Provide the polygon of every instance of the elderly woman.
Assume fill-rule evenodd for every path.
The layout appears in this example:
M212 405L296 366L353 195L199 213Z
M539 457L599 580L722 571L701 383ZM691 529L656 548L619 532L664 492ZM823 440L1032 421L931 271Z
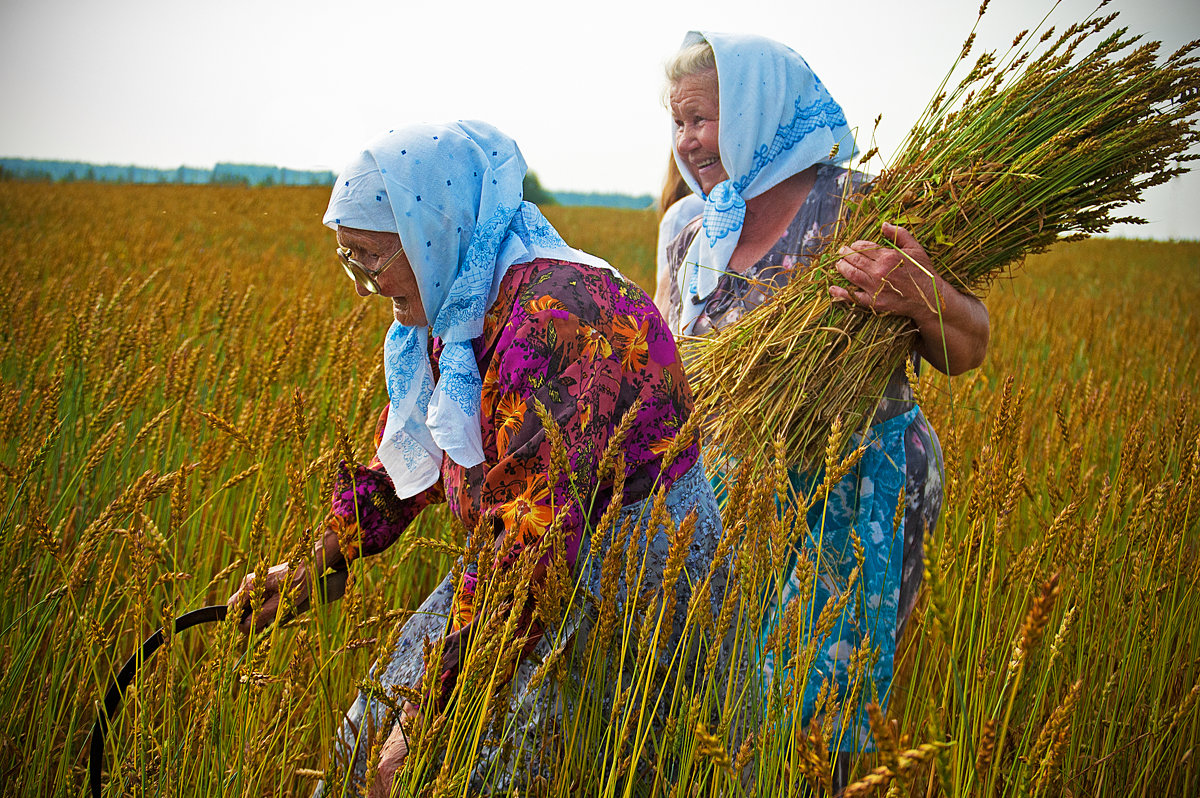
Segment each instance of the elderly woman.
M521 201L525 163L514 141L483 122L398 128L372 141L338 178L324 221L337 232L338 256L361 296L377 295L391 302L395 319L385 338L384 357L388 396L376 458L369 466L346 468L311 566L275 566L265 580L266 600L253 625L271 622L286 584L303 604L313 589L312 574L344 568L358 556L376 554L395 541L422 508L443 500L467 529L493 529L497 568L511 567L560 520L564 560L582 586L600 596L600 554L589 551L594 532L615 488L611 469L601 476L600 460L619 423L632 420L621 449L625 465L621 519L646 527L645 501L662 490L676 524L693 512L698 516L686 571L706 570L720 532L719 516L695 440L676 443L677 457L666 463L664 455L692 412L692 399L673 338L651 300L604 261L566 245L534 205ZM466 647L488 619L474 617L479 576L469 563L459 586L448 576L403 626L390 661L377 662L372 675L385 689L422 687L424 640L441 641L442 657L431 707L405 702L402 713L410 719L459 699L455 684ZM576 613L561 631L546 629L522 615L529 656L513 670L508 745L480 744L481 768L512 778L512 750L537 748L536 736L548 714L561 710L546 693L530 690L533 663L550 654L553 636L587 629ZM370 792L384 794L408 750L402 724L375 695L361 693L348 713L337 754L350 767L351 779L364 777L373 735L385 735L379 776ZM645 589L659 586L668 545L665 529L648 530ZM691 582L683 577L677 587L676 635L684 619ZM229 603L243 612L255 581L252 573ZM561 444L543 424L542 407L561 432ZM552 553L545 553L533 573L535 581L544 575ZM551 464L565 447L566 471Z
M705 202L703 212L669 246L670 267L675 279L668 317L676 334L703 335L732 323L758 305L822 250L822 235L840 215L843 196L869 188L867 178L834 164L853 155L854 143L841 109L798 53L762 37L692 32L667 67L675 156L684 179ZM942 503L942 464L939 441L914 400L903 369L896 370L874 414L872 427L857 436L874 442L856 469L845 477L826 501L814 504L807 517L810 529L822 531L819 574L814 583L808 618L814 618L831 597L830 584L844 584L856 563L849 537L853 529L865 548L859 598L851 597L834 632L818 643L818 658L812 672L797 679L804 692L802 724L808 725L821 685L828 679L845 700L851 691L848 673L849 655L867 641L878 655L864 695L888 701L896 642L914 605L923 572L923 533L935 525ZM989 327L987 311L978 299L955 290L932 269L928 255L906 229L884 223L880 233L893 247L862 240L841 250L837 269L853 287L831 287L834 299L911 319L919 333L911 359L915 369L922 358L949 375L979 366L986 349ZM845 732L835 741L840 751L861 750L871 745L869 726L861 708L846 719ZM769 684L781 685L785 667L765 651L761 663ZM793 564L790 577L775 593L783 604L802 591ZM814 475L791 471L792 487L802 493L812 488ZM905 503L900 535L891 529L901 495ZM764 621L764 637L778 621L778 604ZM816 538L798 555L816 559Z

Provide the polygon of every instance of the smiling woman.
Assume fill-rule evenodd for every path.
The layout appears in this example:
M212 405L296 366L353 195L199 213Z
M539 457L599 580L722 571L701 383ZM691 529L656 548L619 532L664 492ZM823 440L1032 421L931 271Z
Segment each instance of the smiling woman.
M670 104L675 130L675 148L706 195L717 185L729 178L719 156L719 125L718 82L715 65L697 72L682 75L671 85Z
M804 271L823 248L823 236L837 225L845 199L869 190L870 178L837 165L855 154L853 137L842 109L802 57L781 43L757 36L692 32L667 67L675 159L683 178L704 203L703 211L666 248L671 287L667 313L675 332L699 337L735 324ZM892 682L895 647L917 598L923 572L923 535L936 525L942 504L942 459L939 441L915 400L903 366L893 373L867 428L857 431L848 449L861 448L861 458L831 490L819 491L825 472L795 465L788 471L793 498L815 533L795 546L763 622L760 666L770 691L797 691L803 729L819 713L821 691L832 687L845 711L846 727L834 744L841 753L834 787L843 787L852 755L875 746L864 704L873 699L886 709ZM830 288L832 299L912 319L921 334L910 359L915 373L923 358L950 375L976 367L983 358L989 331L987 311L978 299L955 290L938 274L922 246L904 229L886 223L880 232L893 246L863 240L841 250L837 268L851 286ZM806 629L830 607L843 606L832 632L816 636L818 655L807 673L792 674L790 656L775 657L764 644L781 624L784 608L802 595ZM867 688L851 674L855 651L874 651ZM724 393L729 386L705 385L710 394ZM718 467L712 478L720 486L726 478Z
M312 577L347 569L355 558L387 549L424 507L445 501L466 529L476 530L474 557L465 557L396 633L396 644L373 673L346 716L334 758L348 782L385 795L410 754L405 727L429 721L451 708L479 700L479 682L470 667L500 670L486 677L512 687L503 740L475 741L465 756L479 760L471 791L523 781L523 772L545 770L536 740L563 709L554 681L533 680L534 667L566 639L583 646L595 607L577 607L555 616L540 597L568 573L581 594L602 595L600 559L624 524L647 537L641 590L662 589L667 551L687 551L673 567L675 609L664 625L663 644L671 651L684 625L692 587L709 568L720 533L720 517L700 456L691 395L673 337L648 296L604 261L567 245L533 204L521 201L525 163L514 141L482 122L397 128L369 144L336 183L324 222L337 232L340 259L360 294L391 299L395 316L383 348L389 401L380 419L375 459L366 466L344 463L324 531L308 564L275 566L260 581L251 573L229 600L247 632L272 622L286 592L302 607L314 588ZM716 612L725 596L719 567L709 598ZM670 528L691 531L690 546L673 547ZM502 666L493 650L513 648L524 655ZM489 583L487 574L522 574L518 582ZM671 518L647 512L650 499L658 498ZM261 612L249 614L257 586L264 594ZM471 645L493 646L488 657L470 657ZM426 677L426 645L438 664ZM377 776L367 767L372 749L378 752ZM505 784L488 783L499 772Z

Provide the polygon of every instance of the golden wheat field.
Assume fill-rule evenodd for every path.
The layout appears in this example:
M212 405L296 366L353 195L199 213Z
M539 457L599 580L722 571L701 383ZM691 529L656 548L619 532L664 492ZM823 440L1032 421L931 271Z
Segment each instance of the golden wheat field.
M6 562L0 573L0 795L86 796L89 731L114 672L156 628L191 609L224 601L245 573L307 552L339 458L369 459L373 421L385 397L379 357L390 306L358 299L335 259L333 233L320 225L327 190L0 182L0 537ZM886 718L873 718L879 750L857 760L847 796L1200 795L1200 558L1197 551L1200 509L1200 244L1098 240L1062 245L1029 261L987 297L993 336L984 368L958 379L924 377L916 387L946 453L947 495L941 522L928 538L924 593L897 652L897 680ZM395 626L449 570L468 540L445 511L429 510L387 553L357 565L345 599L246 642L228 622L177 634L140 672L112 726L104 766L104 796L307 796L321 778L343 785L328 753L341 715ZM652 655L613 705L579 684L555 751L556 770L507 789L513 795L816 795L830 784L830 724L793 729L786 699L752 708L753 730L733 720L751 698L713 673L699 686L664 685ZM736 600L696 628L756 629L765 591L790 531L775 515L773 484L737 486L730 497L725 546L739 548ZM427 718L398 784L400 795L466 795L481 710L465 700L446 718ZM652 213L551 207L546 214L571 244L603 256L651 291L656 222ZM641 653L654 643L649 624L618 617L609 649ZM601 685L610 671L586 670Z

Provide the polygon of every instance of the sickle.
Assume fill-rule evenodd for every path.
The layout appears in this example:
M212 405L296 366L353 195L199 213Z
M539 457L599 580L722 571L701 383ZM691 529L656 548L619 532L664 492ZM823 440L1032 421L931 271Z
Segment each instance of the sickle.
M136 674L140 661L146 662L165 642L164 630L160 628L143 643L140 651L127 660L105 695L103 710L97 716L92 731L90 749L89 778L91 793L94 798L101 798L101 771L104 749L104 741L109 723L118 708L126 688ZM226 618L228 608L224 605L211 605L186 613L175 620L174 629L177 633L197 625L220 622Z
M93 798L101 798L101 770L104 756L104 743L110 720L118 709L125 690L135 676L140 663L148 661L167 639L161 626L153 635L144 641L139 652L128 659L105 694L104 705L93 726L90 747L89 776L90 791ZM173 632L177 633L198 625L222 622L227 616L228 608L224 605L210 605L184 614L175 620ZM319 581L323 583L322 597L326 603L339 599L345 594L348 571L334 571ZM297 613L308 609L308 601L303 606L297 608Z

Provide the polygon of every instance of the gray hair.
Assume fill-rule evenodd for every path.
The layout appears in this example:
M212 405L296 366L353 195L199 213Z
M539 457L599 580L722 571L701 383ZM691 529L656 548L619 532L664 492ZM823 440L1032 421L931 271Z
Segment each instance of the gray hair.
M663 92L664 105L669 105L668 98L673 87L685 77L712 72L716 79L716 61L714 52L711 45L706 41L702 40L683 46L665 63L665 73L667 82Z
M666 64L665 69L668 83L673 85L683 78L688 76L716 70L716 61L714 52L710 44L706 40L683 46Z

